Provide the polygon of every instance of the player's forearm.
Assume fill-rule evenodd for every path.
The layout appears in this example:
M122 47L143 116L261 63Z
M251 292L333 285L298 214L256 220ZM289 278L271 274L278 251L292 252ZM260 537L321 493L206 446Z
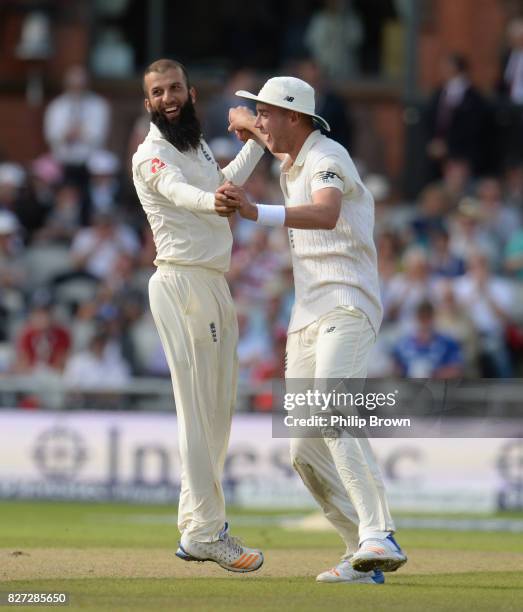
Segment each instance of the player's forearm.
M234 160L229 163L226 167L222 169L223 174L227 180L237 185L243 185L248 178L263 155L264 151L263 147L253 140L249 140L242 148Z
M214 203L214 193L204 191L186 183L169 180L169 176L165 175L158 179L156 186L157 190L176 207L186 208L194 211L210 213L215 213Z
M285 219L283 225L288 228L313 230L318 229L330 230L335 227L337 220L337 216L330 211L316 204L302 205L290 208L279 207L278 206L259 205L270 212L275 212L278 207L282 212L281 220ZM264 222L265 214L260 214L260 209L257 204L243 203L240 209L241 216L249 220L263 224L274 225L282 224L280 223Z
M285 226L289 228L300 229L317 229L330 230L335 228L339 215L339 211L332 207L317 205L319 204L305 204L286 208L285 221Z

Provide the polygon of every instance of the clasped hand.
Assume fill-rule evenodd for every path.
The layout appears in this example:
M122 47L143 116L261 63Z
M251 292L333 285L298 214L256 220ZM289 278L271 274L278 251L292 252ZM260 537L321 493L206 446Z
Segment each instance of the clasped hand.
M237 211L242 217L253 220L257 219L257 210L255 205L251 204L243 188L227 181L216 190L215 195L215 210L220 216L229 217Z

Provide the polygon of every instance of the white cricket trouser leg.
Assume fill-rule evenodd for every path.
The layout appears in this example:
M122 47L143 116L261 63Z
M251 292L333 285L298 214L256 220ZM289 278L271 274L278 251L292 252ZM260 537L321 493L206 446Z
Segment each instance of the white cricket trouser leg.
M182 472L178 524L181 533L193 540L202 542L215 541L225 522L225 503L221 481L226 455L237 388L237 353L238 331L236 314L228 286L223 274L201 268L162 264L150 279L149 292L151 309L168 362L172 378L177 414L179 445Z
M357 547L358 541L347 536L349 532L354 534L354 522L358 523L359 540L364 539L372 534L387 532L395 529L389 510L382 478L369 442L366 438L357 439L347 436L337 438L315 439L311 438L293 439L291 443L291 453L293 464L303 479L347 544L347 552L351 554ZM362 378L366 377L368 353L375 339L374 332L367 318L358 310L345 307L338 307L306 328L289 335L287 347L288 366L286 376L292 387L292 379L314 379L314 387L319 389L322 380L342 378ZM334 505L336 509L335 516L337 520L333 521L325 507ZM343 527L346 535L341 532L340 523ZM324 485L320 487L314 480L318 481Z
M359 541L358 528L358 516L339 476L331 455L323 438L292 438L290 443L291 461L294 468L321 508L324 514L341 536L346 546L346 554L350 555L357 550ZM316 335L310 327L288 335L287 344L286 391L294 393L305 392L314 385L316 365Z

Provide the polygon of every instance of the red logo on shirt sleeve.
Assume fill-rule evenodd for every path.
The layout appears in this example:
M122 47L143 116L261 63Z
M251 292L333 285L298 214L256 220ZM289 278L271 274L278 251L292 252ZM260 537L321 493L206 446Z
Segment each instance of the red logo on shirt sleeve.
M166 167L166 165L163 161L158 158L154 158L151 162L151 171L154 175L155 174L161 170Z

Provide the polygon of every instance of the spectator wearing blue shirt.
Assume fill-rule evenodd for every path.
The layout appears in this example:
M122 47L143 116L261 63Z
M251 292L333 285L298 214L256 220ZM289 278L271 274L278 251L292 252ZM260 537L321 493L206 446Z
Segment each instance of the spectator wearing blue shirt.
M453 338L436 332L434 324L434 308L431 302L424 301L416 308L416 315L417 327L416 331L399 338L393 349L393 356L399 374L408 378L434 378L445 379L461 377L463 373L463 358L460 345Z
M448 231L442 227L434 230L430 233L429 255L432 273L436 276L446 278L454 278L458 276L462 276L465 272L465 263L463 259L452 252L450 248L450 237Z

